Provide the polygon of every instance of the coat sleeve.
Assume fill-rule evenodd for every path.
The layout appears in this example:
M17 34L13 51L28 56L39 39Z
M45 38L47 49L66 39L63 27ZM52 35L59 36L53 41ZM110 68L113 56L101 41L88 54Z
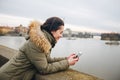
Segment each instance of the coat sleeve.
M57 57L51 58L50 53L48 56L47 54L47 59L49 63L56 62L63 60L66 60L68 58L66 57L61 57L55 58Z
M42 74L54 73L55 72L65 70L69 68L69 65L67 59L65 59L55 62L49 63L45 54L45 53L40 52L38 48L37 50L35 46L33 46L29 45L25 53L27 57L30 61L35 67L38 71L39 72Z

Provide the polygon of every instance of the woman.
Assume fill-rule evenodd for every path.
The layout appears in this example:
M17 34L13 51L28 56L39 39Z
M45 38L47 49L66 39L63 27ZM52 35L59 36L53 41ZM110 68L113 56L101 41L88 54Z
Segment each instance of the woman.
M68 69L69 67L69 66L73 65L77 62L79 58L73 58L77 55L73 54L72 53L69 57L61 58L51 58L50 55L51 50L55 45L58 40L62 37L62 35L64 28L64 23L60 18L56 17L50 17L52 18L48 18L43 25L40 23L36 21L31 22L30 26L29 27L29 37L25 44L19 49L19 53L10 60L4 65L0 68L0 80L31 80L34 75L38 72L41 74L47 74L56 72Z

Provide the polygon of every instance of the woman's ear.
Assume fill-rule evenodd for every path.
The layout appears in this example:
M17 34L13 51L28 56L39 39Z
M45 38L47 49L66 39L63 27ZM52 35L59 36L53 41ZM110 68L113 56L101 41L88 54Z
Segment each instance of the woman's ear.
M51 31L52 34L56 33L54 32L56 31Z

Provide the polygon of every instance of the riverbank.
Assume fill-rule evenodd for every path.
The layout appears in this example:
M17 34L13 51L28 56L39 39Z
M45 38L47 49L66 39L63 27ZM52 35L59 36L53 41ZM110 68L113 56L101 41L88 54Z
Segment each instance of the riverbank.
M36 79L34 80L103 80L101 79L100 79L92 75L87 74L82 72L78 72L78 71L72 69L68 69L68 70L60 72L47 75L42 75L38 74L36 75ZM9 60L14 54L18 52L18 51L4 46L0 45L0 64L3 64L3 61L4 63L8 61L6 59L8 59ZM4 61L5 59L6 61Z

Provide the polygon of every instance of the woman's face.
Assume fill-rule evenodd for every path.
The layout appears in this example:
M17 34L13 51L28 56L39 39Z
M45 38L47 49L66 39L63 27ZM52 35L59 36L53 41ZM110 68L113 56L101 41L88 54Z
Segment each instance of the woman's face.
M64 26L62 24L62 27L61 25L59 29L55 31L51 31L52 34L56 40L57 42L62 36L62 34L64 30Z

